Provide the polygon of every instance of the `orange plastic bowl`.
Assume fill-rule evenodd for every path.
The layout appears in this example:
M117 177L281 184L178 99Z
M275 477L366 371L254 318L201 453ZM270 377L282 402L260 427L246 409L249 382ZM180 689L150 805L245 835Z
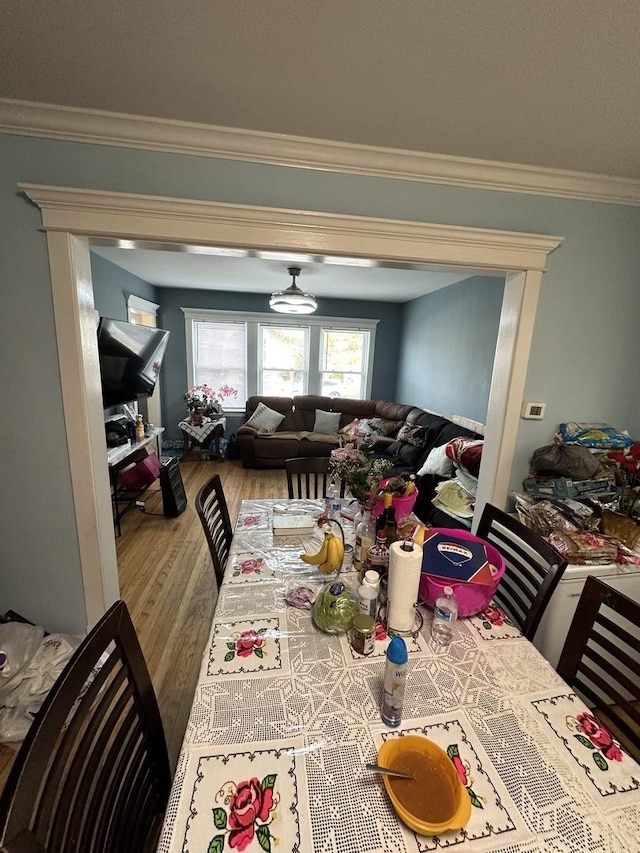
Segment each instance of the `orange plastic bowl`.
M471 814L471 800L446 752L428 738L418 735L406 735L388 739L380 748L378 754L378 763L382 766L392 768L399 757L405 752L417 752L428 756L436 765L441 784L453 791L453 810L447 819L438 823L431 823L410 812L395 794L388 776L381 777L394 809L401 820L413 830L423 835L438 835L449 830L459 830L469 821Z

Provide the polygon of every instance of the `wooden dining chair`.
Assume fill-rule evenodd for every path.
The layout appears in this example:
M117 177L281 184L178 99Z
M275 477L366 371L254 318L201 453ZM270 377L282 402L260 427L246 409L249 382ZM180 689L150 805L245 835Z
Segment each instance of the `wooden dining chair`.
M288 495L289 499L321 499L326 495L331 481L329 475L329 457L297 457L284 460L287 480ZM340 496L344 498L347 485L343 479L334 480Z
M588 576L582 592L557 667L558 674L581 695L589 704L593 703L593 713L617 738L636 761L640 761L640 603L634 600L595 577Z
M220 476L216 474L205 483L197 494L195 503L197 512L204 530L210 551L217 582L219 587L222 582L233 536L233 532L226 500Z
M501 554L505 562L505 572L493 597L496 602L503 607L527 639L533 640L545 610L567 566L567 561L544 539L513 516L487 502L480 519L476 535L493 545Z
M147 668L126 604L120 600L112 606L78 647L42 704L15 759L0 799L0 849L5 853L127 853L155 850L171 786L169 759L160 714Z

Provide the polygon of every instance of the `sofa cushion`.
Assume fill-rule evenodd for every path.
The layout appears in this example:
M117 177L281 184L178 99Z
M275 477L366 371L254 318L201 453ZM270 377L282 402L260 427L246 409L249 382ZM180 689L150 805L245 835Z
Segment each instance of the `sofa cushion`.
M401 425L399 421L390 420L380 417L375 417L368 420L373 431L385 436L392 436L396 435Z
M365 400L350 398L331 398L331 411L342 413L341 424L346 424L350 422L355 418L363 419L372 417L377 413L375 412L376 402L372 400Z
M260 402L253 413L246 423L246 425L251 426L262 432L269 433L274 433L278 427L285 419L285 415L279 413Z
M422 426L405 423L400 428L397 435L397 440L401 442L405 442L416 447L424 448L427 438L427 428Z
M396 440L389 447L387 452L400 461L403 465L414 466L417 464L423 452L423 448L404 442Z
M315 409L315 419L313 428L313 432L328 434L337 434L338 432L340 420L340 412L330 412L319 409Z

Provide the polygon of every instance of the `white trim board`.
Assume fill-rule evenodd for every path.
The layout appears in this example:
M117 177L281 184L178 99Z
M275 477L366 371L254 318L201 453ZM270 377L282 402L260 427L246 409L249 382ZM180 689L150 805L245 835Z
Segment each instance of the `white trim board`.
M505 192L510 192L629 205L640 206L640 181L611 176L420 152L346 143L111 112L0 98L0 132L89 143L114 147L122 147L318 170Z
M104 452L104 436L94 309L89 257L90 236L114 239L142 239L304 251L488 268L505 274L505 286L489 401L485 444L477 494L477 516L488 500L502 507L506 502L540 285L548 254L559 246L563 238L538 235L306 212L23 184L18 187L41 208L43 226L47 233L62 396L88 622L90 627L118 595L117 562L111 514L108 472Z

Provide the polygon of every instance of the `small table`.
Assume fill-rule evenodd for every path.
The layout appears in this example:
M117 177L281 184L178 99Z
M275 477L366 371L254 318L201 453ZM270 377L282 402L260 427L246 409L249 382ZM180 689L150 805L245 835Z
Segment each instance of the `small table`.
M121 469L127 465L130 457L137 451L155 441L158 458L160 458L160 437L164 431L164 427L152 427L143 440L134 442L130 441L123 445L108 449L107 453L114 514L114 524L119 537L121 533L121 520L124 515L134 504L139 495L149 487L132 492L118 487L118 475Z
M212 441L215 448L215 456L219 459L221 458L219 442L221 437L223 437L226 426L226 417L211 419L198 425L192 423L188 420L184 420L179 423L179 427L183 435L183 449L182 460L186 459L190 452L197 450L202 450L207 453L211 451L207 448L203 449L203 445L208 441Z

